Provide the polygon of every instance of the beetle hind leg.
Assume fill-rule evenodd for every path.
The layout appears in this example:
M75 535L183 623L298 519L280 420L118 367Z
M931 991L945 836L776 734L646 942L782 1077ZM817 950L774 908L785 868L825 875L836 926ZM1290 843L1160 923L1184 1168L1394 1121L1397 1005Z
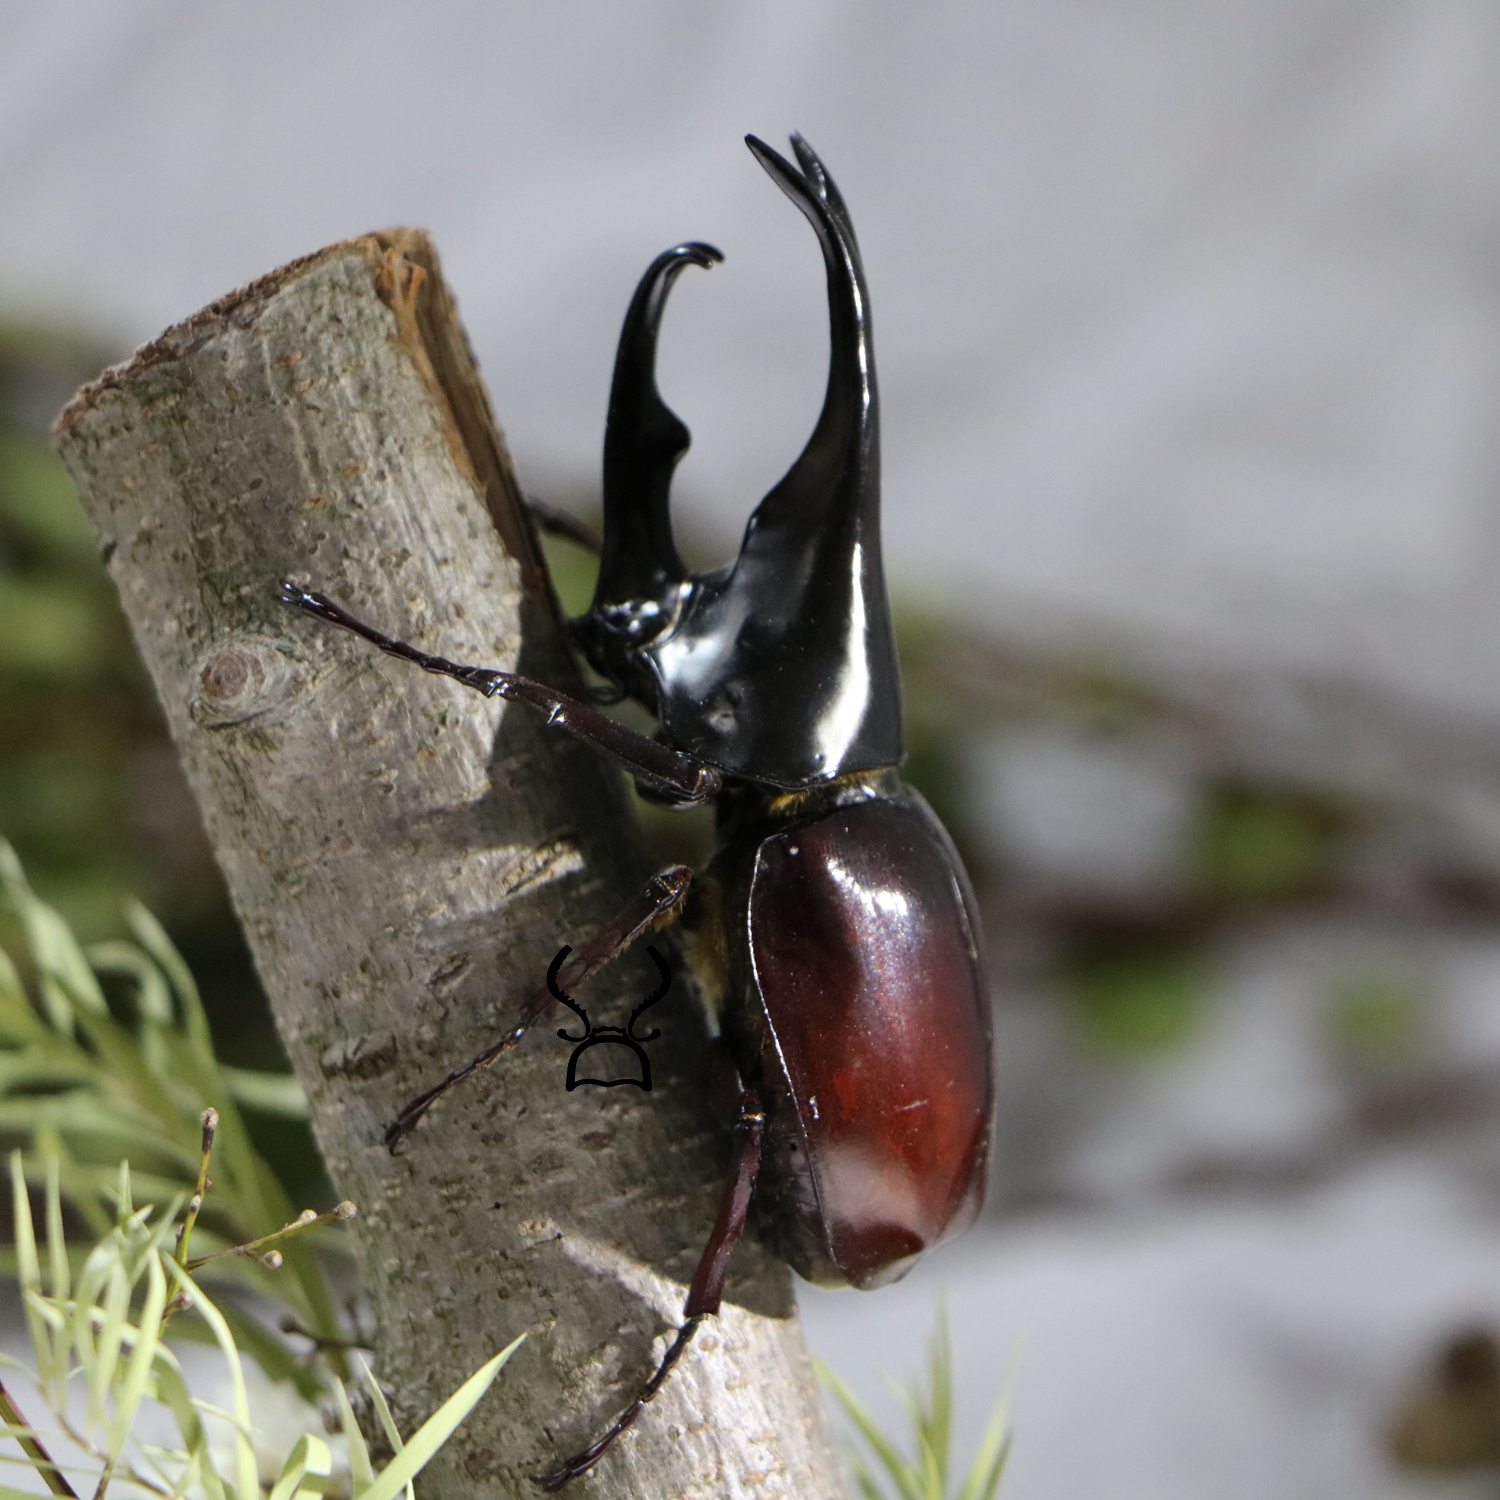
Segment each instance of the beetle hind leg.
M614 1442L633 1426L647 1404L655 1397L683 1355L702 1321L719 1311L730 1260L745 1227L749 1204L760 1165L764 1118L757 1095L752 1090L741 1093L731 1165L716 1220L696 1270L685 1305L683 1325L639 1395L600 1439L550 1472L533 1480L545 1493L554 1493L592 1468Z

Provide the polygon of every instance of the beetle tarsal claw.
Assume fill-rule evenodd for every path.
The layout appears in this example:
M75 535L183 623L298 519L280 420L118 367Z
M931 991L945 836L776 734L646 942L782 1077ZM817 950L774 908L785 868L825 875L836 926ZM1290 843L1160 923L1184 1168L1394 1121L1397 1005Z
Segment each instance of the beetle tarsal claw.
M653 1400L684 1353L704 1318L712 1315L700 1313L688 1318L680 1328L657 1368L642 1390L641 1394L622 1414L609 1431L588 1448L577 1454L546 1475L533 1477L533 1481L544 1493L554 1493L595 1466L614 1442L631 1428L647 1404Z

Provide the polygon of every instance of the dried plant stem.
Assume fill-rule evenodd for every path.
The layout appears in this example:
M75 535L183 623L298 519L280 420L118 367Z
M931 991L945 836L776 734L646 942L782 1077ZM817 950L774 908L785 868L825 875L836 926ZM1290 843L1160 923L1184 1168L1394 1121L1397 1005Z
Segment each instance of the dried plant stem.
M34 1434L29 1424L21 1413L4 1385L0 1382L0 1417L11 1429L10 1433L18 1442L53 1494L79 1500L76 1492L61 1472L44 1445Z
M332 1209L319 1214L312 1210L305 1210L295 1221L267 1235L246 1243L228 1248L187 1262L184 1268L191 1272L208 1263L229 1256L264 1258L264 1253L269 1247L317 1226L356 1218L357 1208L351 1201L343 1200Z
M199 1171L194 1191L189 1201L184 1219L178 1235L177 1254L178 1264L189 1267L188 1257L191 1238L209 1183L208 1175L219 1118L217 1110L211 1107L203 1112Z

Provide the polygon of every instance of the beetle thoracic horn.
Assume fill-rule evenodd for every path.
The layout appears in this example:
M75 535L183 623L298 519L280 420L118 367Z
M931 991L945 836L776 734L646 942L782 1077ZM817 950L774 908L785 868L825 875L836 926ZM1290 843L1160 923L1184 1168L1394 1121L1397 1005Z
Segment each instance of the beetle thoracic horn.
M867 290L858 246L844 201L819 157L798 134L790 138L801 172L753 134L745 139L756 159L806 217L819 238L826 264L830 325L830 368L825 400L816 428L799 458L756 510L757 525L794 525L808 533L851 524L873 535L878 555L880 476L878 401Z

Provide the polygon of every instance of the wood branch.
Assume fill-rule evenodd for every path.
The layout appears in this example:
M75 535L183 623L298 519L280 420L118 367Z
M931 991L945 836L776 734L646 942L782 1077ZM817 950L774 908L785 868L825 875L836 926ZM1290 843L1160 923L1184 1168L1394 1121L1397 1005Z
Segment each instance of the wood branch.
M361 1277L379 1333L379 1367L404 1425L414 1424L520 1330L532 1336L423 1481L429 1495L531 1497L529 1478L590 1442L636 1392L679 1321L686 1287L713 1218L730 1147L700 1099L704 1029L672 939L677 981L652 1048L655 1091L563 1089L568 1048L548 1025L442 1102L397 1158L381 1136L399 1107L500 1033L564 942L576 947L621 907L650 874L615 771L529 714L412 669L277 603L277 580L289 574L431 652L575 685L575 672L502 443L430 245L419 232L396 231L332 246L211 305L78 394L55 429L164 707L339 1192L355 1200ZM642 1497L827 1496L843 1493L783 1267L749 1242L738 1250L723 1315L705 1328L664 1393L578 1492ZM638 954L590 988L590 1013L621 1021L654 975Z

